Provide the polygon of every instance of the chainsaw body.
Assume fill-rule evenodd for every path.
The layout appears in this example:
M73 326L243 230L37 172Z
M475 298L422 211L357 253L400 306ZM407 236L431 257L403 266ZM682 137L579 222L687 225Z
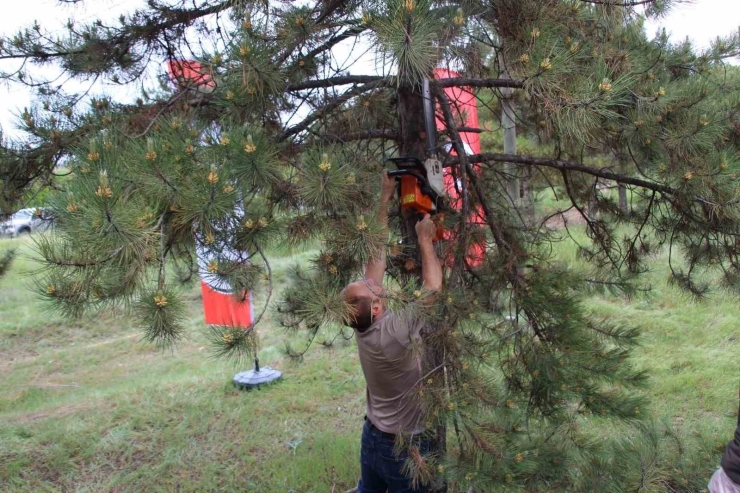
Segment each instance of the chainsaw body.
M400 199L402 211L414 213L422 217L426 214L430 214L437 225L437 234L434 241L441 239L444 233L442 221L444 216L441 212L442 204L442 194L433 188L428 178L429 174L424 163L415 158L400 157L388 159L399 168L388 172L388 176L393 177L400 181ZM441 177L441 168L438 161L434 160L437 165Z

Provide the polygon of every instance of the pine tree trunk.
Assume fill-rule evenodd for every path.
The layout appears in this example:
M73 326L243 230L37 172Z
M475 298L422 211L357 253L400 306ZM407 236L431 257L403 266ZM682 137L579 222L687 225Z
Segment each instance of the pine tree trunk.
M423 162L426 156L425 144L426 140L424 123L423 102L421 94L410 87L401 87L398 91L398 110L400 133L399 151L401 156L417 158ZM415 248L418 243L415 226L419 218L416 214L405 214L404 219L404 234L407 247L416 263L417 268L415 273L418 277L418 283L421 287L421 261L419 251ZM442 365L444 358L443 349L434 345L426 345L423 372L427 372ZM446 426L440 425L434 431L434 436L432 444L432 453L439 457L444 457L446 453ZM433 331L435 327L430 327L428 331ZM440 491L446 490L444 485ZM439 379L441 385L443 380Z
M598 180L591 189L589 196L589 200L588 204L587 211L588 216L592 219L596 219L598 215L596 209L596 188Z
M401 87L398 91L398 110L400 133L399 152L401 157L415 157L423 162L425 158L425 142L423 108L423 100L420 93L409 87ZM414 272L420 279L421 271L421 263L418 248L416 248L417 242L415 227L418 218L416 214L404 213L403 232L408 249L408 254L415 262L416 267Z
M624 213L628 212L627 193L626 187L622 184L618 184L619 205L619 209Z
M535 212L534 195L531 182L533 171L532 167L521 167L521 181L520 186L521 190L520 197L522 204L522 212L525 223L528 228L534 226L535 222Z
M628 211L627 189L623 183L617 183L618 195L618 207L622 213L627 213ZM626 174L628 173L626 164L624 156L619 155L621 156L617 156L619 160L619 170L620 174Z

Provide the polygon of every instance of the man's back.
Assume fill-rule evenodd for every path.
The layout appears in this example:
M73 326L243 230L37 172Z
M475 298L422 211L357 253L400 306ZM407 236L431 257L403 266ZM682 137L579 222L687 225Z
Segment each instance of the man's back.
M367 415L370 422L382 431L394 434L421 431L424 424L420 422L421 411L414 388L422 377L421 360L412 348L419 340L422 321L405 319L388 310L366 330L362 332L356 331L360 360L367 384Z

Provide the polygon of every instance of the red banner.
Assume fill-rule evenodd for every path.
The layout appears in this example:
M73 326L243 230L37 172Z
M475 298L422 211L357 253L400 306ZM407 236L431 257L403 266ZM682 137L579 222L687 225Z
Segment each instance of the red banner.
M174 60L167 61L168 72L172 80L179 85L187 86L188 85L193 85L197 87L198 91L205 93L211 93L215 88L215 84L210 69L205 65L196 61Z
M214 244L208 248L198 245L196 251L205 319L205 323L209 325L236 327L249 327L253 321L253 313L251 293L235 293L232 285L218 273L219 262L227 264L234 262L246 262L245 254L233 251L227 244Z
M477 105L474 93L467 87L447 87L443 89L450 103L452 113L457 127L479 128ZM462 206L460 195L462 176L454 177L451 168L444 170L444 176L446 192L450 200L450 206L459 211ZM467 155L480 154L480 133L460 131L460 136ZM485 250L485 242L470 245L466 259L471 268L478 266L482 263ZM479 207L469 213L467 220L469 224L481 226L485 224L483 209ZM434 71L435 79L441 79L459 77L457 72L439 68ZM446 125L440 112L438 110L436 120L437 130L446 130ZM446 150L453 155L457 155L451 144L447 144ZM445 239L454 240L452 232L446 232ZM479 163L472 166L477 173L479 169Z
M251 292L244 301L239 301L234 298L233 294L219 292L212 288L205 282L201 280L203 306L206 324L213 325L239 327L247 327L251 325L253 318L251 298Z

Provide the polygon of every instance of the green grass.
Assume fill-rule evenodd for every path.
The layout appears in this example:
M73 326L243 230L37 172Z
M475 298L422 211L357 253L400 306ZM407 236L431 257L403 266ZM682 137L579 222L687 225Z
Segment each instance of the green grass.
M172 352L161 353L139 341L140 331L125 316L110 313L73 322L48 313L24 284L33 265L27 240L0 240L0 251L20 245L19 253L8 274L0 280L0 491L191 491L318 492L343 491L353 486L359 475L359 436L364 408L364 383L353 341L336 343L331 349L316 345L298 366L288 360L280 350L287 336L268 315L260 328L260 363L283 370L284 381L258 391L244 392L233 389L229 380L239 368L211 359L204 341L199 292L194 288L186 293L189 308L188 337ZM697 303L667 284L665 255L656 256L648 281L654 288L651 295L633 300L595 296L586 303L596 314L643 327L642 345L636 352L636 365L651 371L647 393L652 396L653 413L689 433L698 427L724 443L732 434L736 409L740 310L733 296L717 292L707 302ZM284 279L286 267L307 257L305 252L294 259L288 256L272 261L278 280ZM563 242L557 246L559 258L579 267L572 248ZM257 296L256 307L264 301Z
M358 445L364 406L364 383L353 345L337 342L330 350L318 345L298 366L284 359L280 350L286 335L267 318L260 332L260 363L283 370L285 381L257 391L243 392L233 389L229 380L239 368L211 358L201 333L203 326L198 289L187 292L190 314L188 338L172 352L160 352L140 342L140 332L124 316L108 314L72 323L49 313L23 284L32 264L26 242L1 240L0 250L19 245L21 253L0 286L0 490L15 491L214 491L326 491L348 489L357 481ZM272 262L280 277L293 260L284 258ZM265 300L256 297L257 307Z
M698 301L676 287L669 285L668 251L662 251L649 260L650 270L642 281L651 291L632 300L621 297L605 296L592 296L585 303L597 316L642 328L641 345L635 352L633 360L638 367L648 370L650 375L648 394L651 398L654 415L684 426L699 426L716 432L722 442L733 433L738 406L738 379L740 364L737 355L740 348L740 332L738 328L740 313L737 296L715 288L704 301ZM569 242L561 242L555 248L557 258L577 269L584 266ZM712 273L705 273L703 277L708 280L713 278ZM584 234L578 240L586 242Z

